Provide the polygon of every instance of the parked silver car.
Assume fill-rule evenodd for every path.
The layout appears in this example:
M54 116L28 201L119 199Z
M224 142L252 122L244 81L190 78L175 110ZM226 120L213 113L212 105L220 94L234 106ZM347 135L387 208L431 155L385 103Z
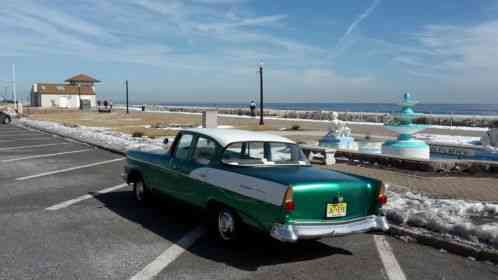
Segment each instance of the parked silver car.
M0 124L9 124L12 120L12 118L9 113L2 111L0 111Z

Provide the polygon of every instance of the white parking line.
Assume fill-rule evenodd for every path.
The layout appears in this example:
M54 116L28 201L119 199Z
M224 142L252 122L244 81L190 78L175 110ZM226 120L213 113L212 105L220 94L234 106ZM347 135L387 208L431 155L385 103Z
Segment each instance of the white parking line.
M53 211L68 207L79 202L95 197L100 194L102 194L114 191L122 188L127 186L129 186L125 183L118 185L104 189L103 189L99 191L94 194L89 194L83 195L74 199L68 200L67 201L56 204L45 209L46 210Z
M19 139L16 137L9 139L0 139L0 142L9 142L18 141L23 140L21 141L32 140L53 140L53 137L47 136L40 136L42 137L37 137L29 138Z
M12 136L15 137L24 136L22 137L27 136L36 136L41 134L37 133L17 133L19 134L13 133L0 133L0 137Z
M0 147L0 151L9 150L21 149L28 148L46 147L47 146L61 145L70 144L70 143L65 142L61 142L59 143L42 144L36 145L32 145L16 146L1 148Z
M146 266L139 272L129 279L131 280L148 280L153 278L163 270L167 266L180 256L183 252L194 244L205 232L205 227L199 226L193 230L188 233L180 239L177 243L172 245L167 249L152 262Z
M88 151L90 151L93 149L81 149L83 150L79 150L63 152L48 154L37 155L29 156L22 157L4 160L0 161L4 163L8 162L12 162L30 159L45 158L50 157L54 157L56 156L69 154L80 153Z
M389 280L406 280L406 277L395 257L391 247L388 243L384 236L378 235L374 235L374 239L377 250L379 254L385 270Z
M35 178L47 176L77 170L96 166L106 164L123 160L127 159L125 158L116 158L118 159L114 159L95 163L78 166L73 167L69 168L52 171L23 177L16 178L15 180L17 181L21 181Z

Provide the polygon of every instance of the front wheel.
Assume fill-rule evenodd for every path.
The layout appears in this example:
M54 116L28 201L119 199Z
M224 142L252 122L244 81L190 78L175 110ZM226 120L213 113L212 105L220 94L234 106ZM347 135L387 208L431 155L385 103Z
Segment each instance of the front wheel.
M141 204L145 205L149 202L150 198L150 194L143 181L144 180L139 179L134 182L132 182L133 188L134 196L137 202Z
M11 121L10 117L5 117L3 120L3 124L9 124Z

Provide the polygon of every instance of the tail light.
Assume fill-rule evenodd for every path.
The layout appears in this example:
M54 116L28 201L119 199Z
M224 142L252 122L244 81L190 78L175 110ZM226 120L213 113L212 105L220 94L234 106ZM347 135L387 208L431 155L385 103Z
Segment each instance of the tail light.
M382 183L380 187L379 192L377 199L377 202L381 205L383 205L387 203L388 199L386 194L386 190L388 186L387 184Z
M284 196L283 205L283 207L286 212L289 212L293 211L295 207L293 199L293 190L291 186L289 186Z

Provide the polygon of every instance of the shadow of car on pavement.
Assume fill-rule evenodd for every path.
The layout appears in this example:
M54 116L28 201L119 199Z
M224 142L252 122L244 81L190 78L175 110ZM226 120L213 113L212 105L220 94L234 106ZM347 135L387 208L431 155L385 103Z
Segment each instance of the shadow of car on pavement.
M322 258L337 254L342 255L353 255L350 251L328 245L321 242L312 240L296 243L283 243L256 231L248 231L245 235L243 240L235 246L229 246L208 234L201 236L192 247L186 249L192 254L244 270L254 271L263 266L297 262ZM122 217L140 225L144 228L172 242L177 242L184 234L197 225L204 223L205 212L168 197L155 198L151 206L141 206L134 198L132 191L120 191L96 195L96 199L103 203L105 207Z

